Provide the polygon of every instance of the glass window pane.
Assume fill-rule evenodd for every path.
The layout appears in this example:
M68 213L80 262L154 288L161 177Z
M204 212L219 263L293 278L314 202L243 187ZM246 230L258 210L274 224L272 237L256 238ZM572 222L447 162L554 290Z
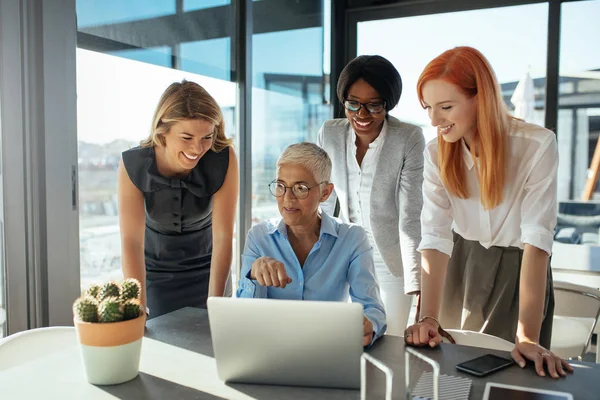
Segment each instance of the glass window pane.
M119 57L165 67L171 67L172 63L172 57L171 48L167 47L157 47L155 48L141 49L123 50L111 52L107 52L106 54L111 54Z
M229 5L230 4L230 0L184 0L183 7L184 11L190 11L211 8L220 6Z
M560 57L559 110L557 132L560 152L558 178L559 191L558 195L559 201L582 199L591 163L600 135L600 54L593 38L600 38L600 26L596 18L600 13L600 0L563 3L562 8ZM590 197L597 201L600 197L598 184ZM591 50L595 47L596 51Z
M152 116L160 96L170 83L184 79L199 83L214 97L221 107L225 119L226 135L237 140L235 121L237 92L236 82L231 82L230 66L231 62L230 37L202 41L201 37L192 42L166 46L129 50L105 51L101 48L96 51L77 49L77 84L79 176L81 281L82 289L95 282L103 282L110 279L121 279L121 248L117 201L117 167L123 151L136 146L149 135ZM120 19L114 17L122 8L137 4L137 8L147 10L138 12L130 11L128 20L134 23L144 19L175 12L175 0L163 2L104 2L102 7L114 9L102 11L104 16L101 23L107 25L105 32L123 33L119 37L127 37L127 32L118 32ZM87 16L91 2L86 0L79 0L77 9ZM179 51L181 71L172 68L174 51ZM208 61L195 55L196 51L209 51L211 56ZM142 42L158 42L160 37L136 38ZM95 40L99 43L106 38L97 36ZM184 27L184 31L194 31L193 27ZM172 31L175 38L181 31ZM163 4L159 14L157 4ZM166 7L163 3L168 3L172 8ZM153 31L144 31L151 35Z
M227 80L231 80L231 41L228 36L227 38L223 38L184 43L180 44L181 69L190 72L219 79Z
M93 26L126 22L170 15L176 12L176 0L155 0L151 1L145 0L77 0L76 5L78 29Z
M324 26L301 29L253 34L253 61L252 157L253 181L252 220L254 224L279 215L275 199L268 190L268 185L276 176L276 160L284 149L290 144L305 141L316 141L317 133L323 122L331 117L331 106L325 102L325 89L327 85L324 80L323 61L324 57L329 58L329 54L324 55ZM322 11L324 3L320 0L312 0L317 3ZM260 31L262 27L255 22L254 29Z
M444 51L459 45L468 45L480 50L488 59L493 67L500 83L505 101L511 110L516 109L511 99L519 82L533 84L534 94L533 108L527 115L528 122L544 125L545 79L546 71L548 7L546 3L540 4L458 12L363 22L358 24L357 54L378 54L384 56L393 63L400 73L403 81L403 91L399 105L390 113L400 119L423 127L426 140L436 137L436 131L431 126L426 112L419 104L416 92L416 82L427 63ZM387 38L415 38L415 34L418 40L396 40L392 46ZM476 36L472 32L480 32Z
M597 19L600 14L600 0L588 1L566 2L561 5L561 14L558 122L556 130L559 150L558 185L558 217L552 261L554 279L599 288L600 280L597 273L591 272L598 268L597 262L600 240L599 241L600 191L596 179L599 166L593 160L600 155L600 55L597 39L600 35L600 26Z

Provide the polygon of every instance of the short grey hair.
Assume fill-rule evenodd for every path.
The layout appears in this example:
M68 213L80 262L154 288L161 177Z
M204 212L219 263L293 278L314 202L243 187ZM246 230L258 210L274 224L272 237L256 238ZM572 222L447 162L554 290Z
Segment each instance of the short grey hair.
M280 156L277 162L277 166L284 164L295 164L300 165L307 169L313 176L318 183L323 182L329 183L331 176L332 165L330 157L325 150L313 143L307 142L303 142L301 143L293 144L287 147Z

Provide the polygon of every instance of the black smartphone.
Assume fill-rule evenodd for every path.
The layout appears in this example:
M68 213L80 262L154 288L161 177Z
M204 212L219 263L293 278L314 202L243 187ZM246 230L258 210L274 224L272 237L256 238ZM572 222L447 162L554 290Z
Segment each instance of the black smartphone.
M456 369L480 377L482 377L512 365L515 362L511 359L501 357L491 354L487 354L476 358L456 365Z

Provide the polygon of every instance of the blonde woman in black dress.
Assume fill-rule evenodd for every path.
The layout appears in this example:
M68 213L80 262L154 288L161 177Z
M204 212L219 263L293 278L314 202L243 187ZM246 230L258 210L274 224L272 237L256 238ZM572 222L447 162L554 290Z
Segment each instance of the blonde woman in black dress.
M232 257L232 243L238 193L238 168L236 155L231 145L231 139L226 138L222 113L214 98L195 82L183 81L169 86L161 97L154 116L150 135L137 147L124 152L118 170L118 194L124 278L134 277L142 282L144 303L148 306L150 317L155 317L186 306L205 307L208 296L222 296L232 293L229 280Z

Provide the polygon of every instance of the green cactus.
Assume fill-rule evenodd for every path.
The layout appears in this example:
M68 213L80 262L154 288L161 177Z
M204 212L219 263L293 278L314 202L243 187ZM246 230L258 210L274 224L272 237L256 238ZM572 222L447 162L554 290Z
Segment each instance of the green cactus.
M121 285L113 281L107 283L102 286L96 285L91 285L79 299L77 299L73 305L73 310L75 317L84 322L115 322L137 318L144 313L140 302L141 288L140 282L132 277L123 281Z
M123 320L123 307L118 297L108 297L101 302L98 309L98 313L100 322L117 322Z
M141 304L138 299L130 299L123 302L123 320L127 320L134 319L140 316Z
M138 280L134 278L130 278L123 281L121 285L121 298L123 302L130 299L140 299L141 286Z
M101 288L99 285L93 284L87 290L85 294L92 297L97 299L100 292Z
M111 281L103 285L97 297L98 301L101 302L107 298L110 297L115 297L119 298L120 296L120 286L115 282Z
M98 303L96 299L90 296L84 295L76 300L73 306L73 310L74 314L80 321L87 322L98 322Z

